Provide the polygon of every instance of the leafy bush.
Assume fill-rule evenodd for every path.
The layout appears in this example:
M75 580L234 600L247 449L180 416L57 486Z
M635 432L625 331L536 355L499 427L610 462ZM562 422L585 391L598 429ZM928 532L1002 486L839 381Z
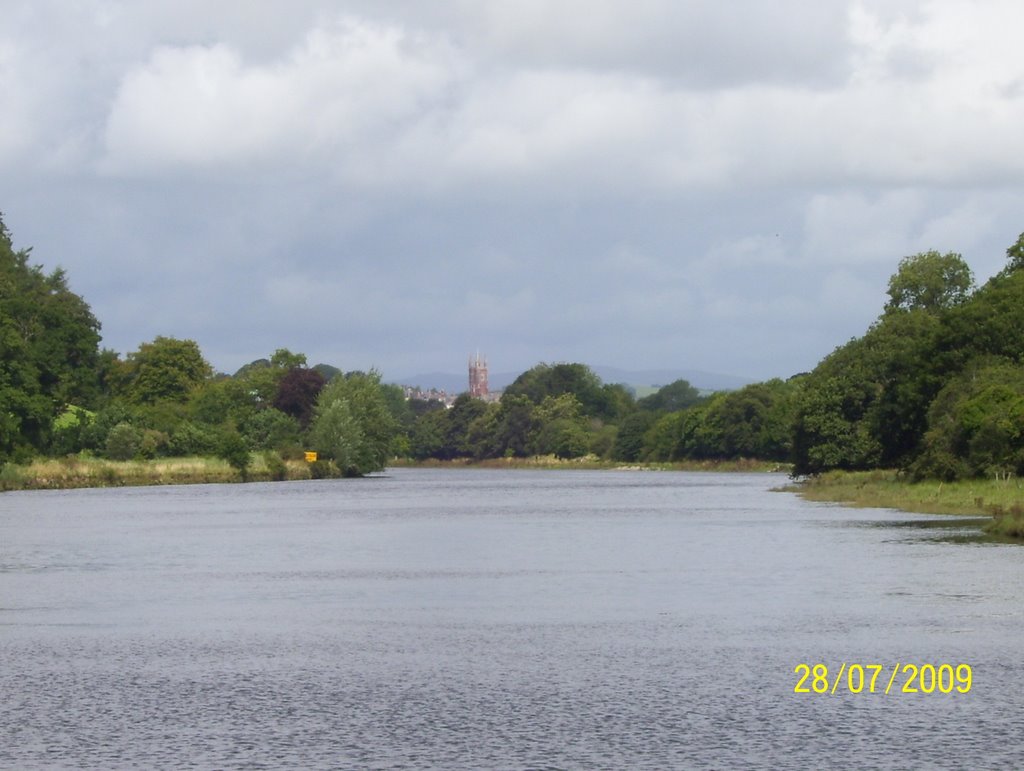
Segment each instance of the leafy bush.
M142 432L127 422L122 422L113 427L107 436L105 450L107 457L113 460L119 460L123 461L132 459L139 453L142 446L143 438Z
M219 445L217 455L238 471L243 481L248 480L248 472L251 461L250 449L244 438L236 432L232 431L224 435Z
M263 454L264 462L267 468L271 480L276 481L284 481L287 477L287 467L283 459L279 453L272 451L268 451Z

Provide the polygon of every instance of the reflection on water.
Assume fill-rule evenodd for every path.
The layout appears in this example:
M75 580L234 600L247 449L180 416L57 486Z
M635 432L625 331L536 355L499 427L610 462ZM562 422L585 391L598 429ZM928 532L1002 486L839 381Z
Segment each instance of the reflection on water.
M425 768L1020 767L1019 579L1024 551L980 539L976 522L814 504L768 490L780 480L764 475L403 469L368 480L4 494L0 503L0 767ZM794 694L795 665L910 662L972 664L975 682L969 694Z

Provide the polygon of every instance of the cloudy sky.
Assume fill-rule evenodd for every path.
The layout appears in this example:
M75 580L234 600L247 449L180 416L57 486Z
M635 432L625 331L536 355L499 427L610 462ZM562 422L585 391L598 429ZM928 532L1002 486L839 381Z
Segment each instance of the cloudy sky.
M759 379L802 372L876 319L900 257L928 249L960 252L982 281L1004 266L1006 249L1024 229L1024 5L1017 0L864 1L818 0L436 0L0 0L0 210L16 241L48 269L62 265L103 324L104 346L126 353L158 335L195 339L216 369L228 371L283 346L345 369L377 367L390 377L428 371L461 371L470 352L482 351L495 371L521 371L539 362L575 361L631 369L695 369Z

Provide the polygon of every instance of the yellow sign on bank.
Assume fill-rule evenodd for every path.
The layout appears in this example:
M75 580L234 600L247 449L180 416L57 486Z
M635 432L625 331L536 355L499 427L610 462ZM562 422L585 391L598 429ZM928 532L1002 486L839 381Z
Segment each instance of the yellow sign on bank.
M312 463L317 461L317 452L313 451L307 451L304 453L306 462Z

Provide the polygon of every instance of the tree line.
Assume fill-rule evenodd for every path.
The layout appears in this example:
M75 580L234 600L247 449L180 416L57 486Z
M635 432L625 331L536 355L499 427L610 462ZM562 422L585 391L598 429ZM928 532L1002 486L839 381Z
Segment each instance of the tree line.
M792 463L795 474L814 474L833 469L903 468L916 477L954 478L1024 473L1024 237L1007 250L1007 267L979 288L960 254L930 251L903 258L888 285L888 302L865 334L838 347L811 372L754 384L734 391L704 394L682 379L640 399L627 385L604 383L588 366L578 363L539 364L520 375L494 403L461 394L452 405L405 399L402 388L382 382L379 372L343 372L329 365L309 366L305 356L282 348L230 375L214 373L195 341L160 336L124 356L100 347L100 325L83 299L70 290L64 271L47 272L29 262L30 250L15 250L8 230L0 218L0 462L23 462L37 455L88 453L115 459L218 454L244 472L252 452L264 452L277 463L317 451L316 475L360 475L381 469L394 457L451 460L552 455L561 458L594 457L625 462L754 459Z

